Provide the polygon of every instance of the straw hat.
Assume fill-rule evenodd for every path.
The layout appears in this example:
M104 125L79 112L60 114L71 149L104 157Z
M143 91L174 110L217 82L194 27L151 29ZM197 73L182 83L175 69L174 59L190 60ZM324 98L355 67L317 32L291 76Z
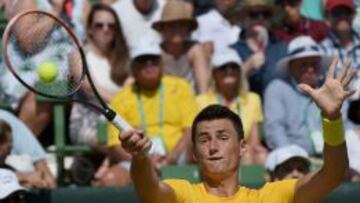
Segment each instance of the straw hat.
M184 22L188 23L191 29L191 30L195 30L198 26L197 21L193 18L190 4L187 3L179 0L169 0L167 4L164 7L162 15L161 20L158 21L153 23L152 27L156 30L160 32L162 30L162 26L167 23L180 22Z
M263 7L268 9L274 12L275 8L275 6L273 4L272 0L244 0L242 4L241 5L240 10L239 12L241 13L246 12L252 8L257 7Z

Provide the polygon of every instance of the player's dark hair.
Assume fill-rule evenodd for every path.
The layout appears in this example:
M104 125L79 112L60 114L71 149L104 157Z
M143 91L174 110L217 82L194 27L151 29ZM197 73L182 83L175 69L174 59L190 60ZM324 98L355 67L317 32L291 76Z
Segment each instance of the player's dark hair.
M210 105L202 110L195 118L192 125L192 142L195 143L195 139L197 127L199 123L205 121L209 121L221 119L227 119L231 121L236 131L238 136L238 140L240 141L244 138L244 134L242 122L239 116L228 108L221 105Z

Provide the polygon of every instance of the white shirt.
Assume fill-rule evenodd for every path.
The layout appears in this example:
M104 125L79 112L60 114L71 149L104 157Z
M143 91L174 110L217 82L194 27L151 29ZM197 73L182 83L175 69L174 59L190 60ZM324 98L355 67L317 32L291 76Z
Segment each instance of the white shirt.
M109 62L106 58L102 58L97 56L89 50L86 54L86 58L89 66L89 71L92 79L94 83L98 86L100 86L108 91L112 94L114 94L121 88L113 82L110 75L111 73L111 67Z
M347 130L346 133L346 141L350 167L360 173L360 136L356 134L357 133L353 130Z
M161 41L161 37L158 32L151 27L154 22L160 20L163 8L167 0L155 0L155 8L148 15L144 15L137 10L134 5L133 0L120 0L113 4L112 6L118 16L120 20L122 30L124 35L127 42L128 47L130 47L139 40L142 36L153 37L160 43Z
M233 44L238 41L240 32L241 31L240 27L235 25L231 25L229 21L224 18L216 9L213 9L208 12L198 17L197 18L198 25L198 29L193 32L192 38L200 42L208 42L210 41L214 43L214 47L215 49L219 48Z

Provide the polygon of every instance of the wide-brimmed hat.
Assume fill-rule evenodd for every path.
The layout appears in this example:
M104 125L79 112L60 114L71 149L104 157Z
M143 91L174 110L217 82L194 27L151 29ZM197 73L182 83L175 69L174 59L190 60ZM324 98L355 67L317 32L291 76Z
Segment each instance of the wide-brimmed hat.
M309 156L307 152L302 148L296 145L288 145L290 146L286 146L273 150L268 156L265 164L265 168L269 171L274 171L276 167L282 164L291 159L297 158L301 159L305 162L310 165Z
M153 23L152 27L156 30L160 32L162 30L162 26L167 23L178 22L183 22L188 23L189 26L191 30L195 30L196 29L198 25L196 19L193 18L190 4L179 0L169 0L166 4L163 9L161 20L158 21Z
M275 8L276 8L273 3L272 0L243 0L242 4L241 2L239 13L242 14L243 14L255 7L261 7L266 8L273 12L274 12Z
M214 70L226 64L230 63L234 63L238 65L241 69L243 63L242 59L239 56L235 50L229 47L224 47L216 49L212 57L212 70Z
M289 64L289 62L295 59L305 58L310 57L321 57L322 61L322 67L325 68L330 64L332 59L330 56L326 56L322 53L320 51L318 46L314 40L311 37L307 36L299 36L291 41L288 46L287 55L283 58L277 63L277 67L278 71L282 72L286 72L288 68Z
M0 169L0 200L4 199L15 192L23 190L25 190L19 183L15 173L7 169Z

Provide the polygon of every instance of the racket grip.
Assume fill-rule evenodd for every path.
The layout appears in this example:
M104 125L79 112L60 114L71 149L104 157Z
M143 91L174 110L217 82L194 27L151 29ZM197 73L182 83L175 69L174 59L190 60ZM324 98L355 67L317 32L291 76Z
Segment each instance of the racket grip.
M129 123L119 116L118 115L114 115L116 116L111 120L112 124L120 130L123 131L128 131L133 129L133 128Z

